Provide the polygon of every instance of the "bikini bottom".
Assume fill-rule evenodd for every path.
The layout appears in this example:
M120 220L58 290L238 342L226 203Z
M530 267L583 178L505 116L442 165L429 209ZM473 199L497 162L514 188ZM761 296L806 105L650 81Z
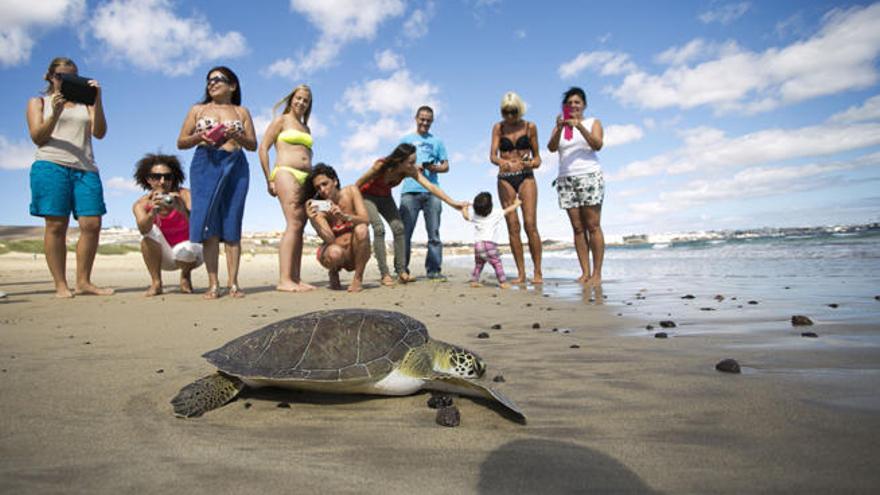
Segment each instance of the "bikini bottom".
M507 182L518 192L521 185L526 179L534 177L533 171L528 169L515 172L499 173L498 175L498 179Z

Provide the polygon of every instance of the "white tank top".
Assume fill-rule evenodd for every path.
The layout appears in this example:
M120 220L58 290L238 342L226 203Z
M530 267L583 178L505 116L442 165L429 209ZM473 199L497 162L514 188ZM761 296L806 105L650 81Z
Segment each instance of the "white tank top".
M573 136L571 140L565 140L564 128L558 144L559 160L558 177L563 177L581 175L589 173L593 173L601 171L600 162L595 152L586 141L581 133L576 129L572 129ZM595 119L593 118L587 118L582 121L584 126L587 130L591 130Z
M59 118L48 142L36 149L35 160L42 160L52 162L63 166L80 170L93 172L98 170L94 160L91 139L91 126L88 108L81 104L77 104L71 108L65 107ZM44 119L49 120L52 114L51 96L42 97Z

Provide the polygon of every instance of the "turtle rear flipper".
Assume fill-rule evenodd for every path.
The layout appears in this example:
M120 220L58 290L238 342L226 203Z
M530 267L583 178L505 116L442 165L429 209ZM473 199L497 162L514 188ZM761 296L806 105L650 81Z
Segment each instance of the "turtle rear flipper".
M176 417L197 417L211 410L221 407L236 397L244 387L244 383L239 379L220 373L215 373L199 379L182 388L171 401Z

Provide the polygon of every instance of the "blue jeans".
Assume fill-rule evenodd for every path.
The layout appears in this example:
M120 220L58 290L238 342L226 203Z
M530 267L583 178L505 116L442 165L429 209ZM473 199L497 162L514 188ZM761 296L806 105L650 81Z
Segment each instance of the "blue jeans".
M419 212L423 210L428 240L428 245L425 266L428 275L440 273L442 261L442 243L439 236L440 220L442 208L441 200L430 193L401 193L400 215L404 225L405 235L405 269L408 274L411 250L411 238L418 219Z

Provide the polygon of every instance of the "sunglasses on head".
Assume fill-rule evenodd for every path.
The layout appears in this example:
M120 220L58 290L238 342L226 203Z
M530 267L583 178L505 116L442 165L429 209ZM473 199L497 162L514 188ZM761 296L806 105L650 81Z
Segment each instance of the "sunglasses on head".
M230 81L227 77L223 76L215 76L207 79L207 84L210 85L217 83L224 83L228 84Z
M503 109L501 113L505 116L513 116L518 115L518 110L516 109Z
M147 175L148 180L154 180L159 181L157 180L164 179L169 182L174 179L174 173L152 173L152 172Z

